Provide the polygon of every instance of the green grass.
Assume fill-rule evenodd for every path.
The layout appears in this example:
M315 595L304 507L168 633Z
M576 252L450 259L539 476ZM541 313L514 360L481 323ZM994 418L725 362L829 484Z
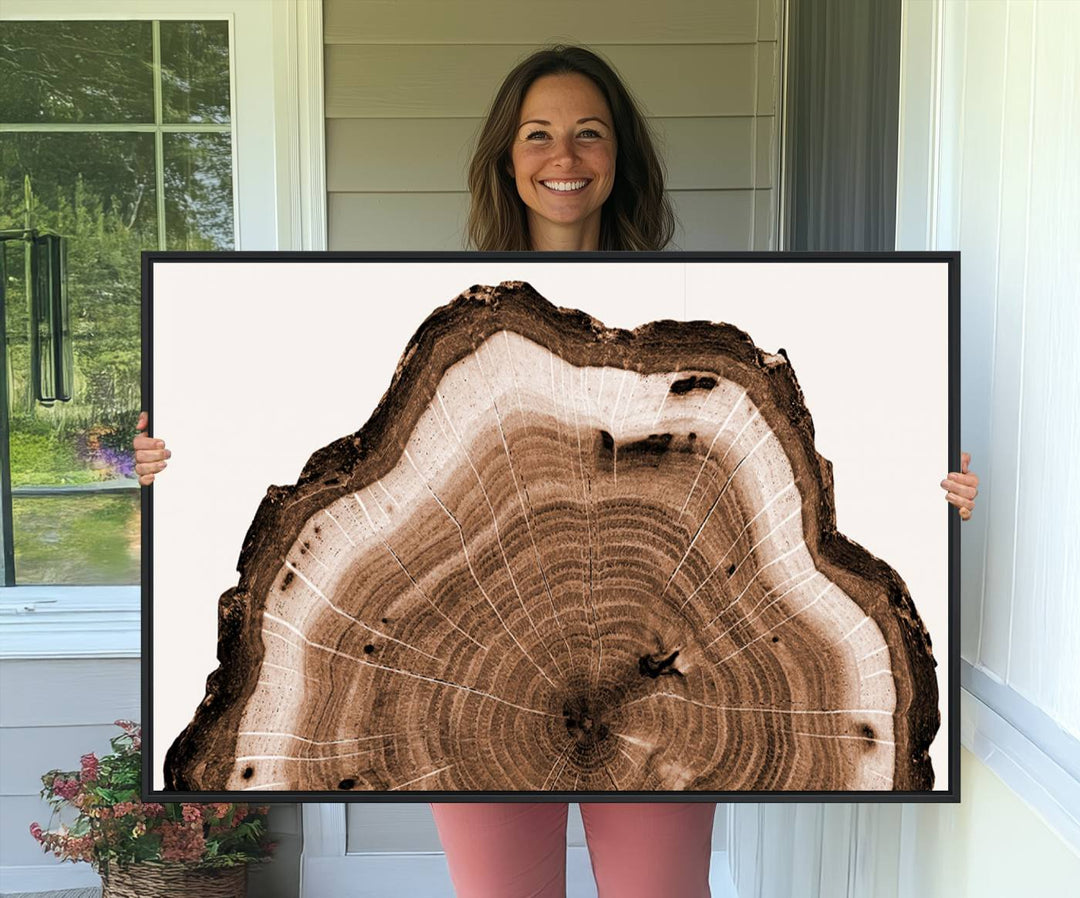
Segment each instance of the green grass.
M73 446L62 443L55 435L14 430L10 436L12 486L83 484L98 480L98 475L79 460Z
M16 578L19 584L62 584L79 585L138 584L140 580L140 491L132 490L130 495L89 495L13 498L13 522Z

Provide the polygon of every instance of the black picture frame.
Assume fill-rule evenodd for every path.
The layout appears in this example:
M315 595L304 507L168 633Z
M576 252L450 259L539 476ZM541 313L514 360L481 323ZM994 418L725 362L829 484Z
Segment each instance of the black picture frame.
M896 802L960 802L960 689L959 520L954 510L943 503L942 514L948 513L948 635L944 654L938 646L938 664L948 667L948 693L939 699L948 708L948 789L919 791L696 791L543 792L539 791L447 792L420 790L353 792L329 791L185 791L154 788L153 745L158 736L154 727L154 488L147 488L142 493L142 699L144 730L143 800L159 801L250 801L258 803L312 801L406 802L411 801L537 801ZM947 370L948 444L942 453L942 470L960 470L960 252L840 253L700 252L639 253L322 252L252 252L206 253L144 252L142 260L143 405L154 423L154 303L155 265L196 262L277 264L289 262L418 265L435 262L465 263L512 262L572 265L583 263L614 263L631 266L643 263L823 263L930 263L947 265Z

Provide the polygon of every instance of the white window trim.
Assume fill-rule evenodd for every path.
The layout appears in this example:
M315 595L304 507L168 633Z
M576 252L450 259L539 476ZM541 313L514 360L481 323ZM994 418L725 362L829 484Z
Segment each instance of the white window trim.
M34 659L84 657L114 658L139 656L141 627L139 605L141 589L137 586L64 586L28 585L0 589L0 658L30 658Z
M997 683L978 668L962 659L961 743L1000 777L1002 781L1076 851L1080 854L1080 745L1039 708L1008 687Z
M326 248L326 218L322 8L321 0L278 0L256 4L246 0L50 0L5 0L0 6L0 20L100 20L205 18L229 20L232 64L233 138L237 250L322 250ZM140 587L27 586L0 588L0 658L131 657L139 655Z

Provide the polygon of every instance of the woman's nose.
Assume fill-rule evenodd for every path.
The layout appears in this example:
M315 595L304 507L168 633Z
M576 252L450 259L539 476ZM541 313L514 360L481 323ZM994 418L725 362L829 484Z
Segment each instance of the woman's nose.
M554 161L565 161L571 164L577 157L577 148L574 142L572 135L556 138L552 150L552 157Z

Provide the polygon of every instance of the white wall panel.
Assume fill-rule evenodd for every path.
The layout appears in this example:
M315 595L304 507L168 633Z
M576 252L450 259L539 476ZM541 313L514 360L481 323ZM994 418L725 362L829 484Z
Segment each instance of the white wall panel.
M987 473L993 488L987 491L985 562L979 614L970 616L978 638L974 645L965 640L964 656L979 661L991 671L1002 671L1007 662L1008 618L1002 612L1010 607L1015 595L1013 574L1017 532L1015 516L1019 473L1020 388L1022 382L1024 298L1031 208L1028 201L1032 130L1032 95L1034 6L1026 3L1008 7L1005 11L1008 20L999 61L1004 79L999 127L1000 169L994 192L999 198L995 219L997 229L994 303L995 325L991 353L993 377L988 419L990 424Z
M940 112L928 179L933 193L931 248L962 250L962 441L984 483L975 517L963 530L963 658L1042 709L1074 736L1080 737L1080 693L1074 661L1080 652L1080 619L1075 598L1080 567L1080 483L1075 463L1080 421L1080 258L1075 249L1080 229L1080 78L1075 49L1080 39L1080 4L1053 0L982 0L941 4ZM915 249L914 210L897 231L913 241L900 248ZM917 135L908 131L907 161L917 155ZM911 0L907 6L924 15L928 3ZM905 165L900 181L914 169Z
M1033 99L1026 282L1023 290L1021 376L1018 467L1017 538L1009 651L1004 668L994 668L1009 685L1041 707L1075 736L1080 739L1080 601L1080 352L1080 253L1076 244L1080 229L1080 69L1076 60L1080 39L1080 3L1047 2L1035 7L1032 90Z

